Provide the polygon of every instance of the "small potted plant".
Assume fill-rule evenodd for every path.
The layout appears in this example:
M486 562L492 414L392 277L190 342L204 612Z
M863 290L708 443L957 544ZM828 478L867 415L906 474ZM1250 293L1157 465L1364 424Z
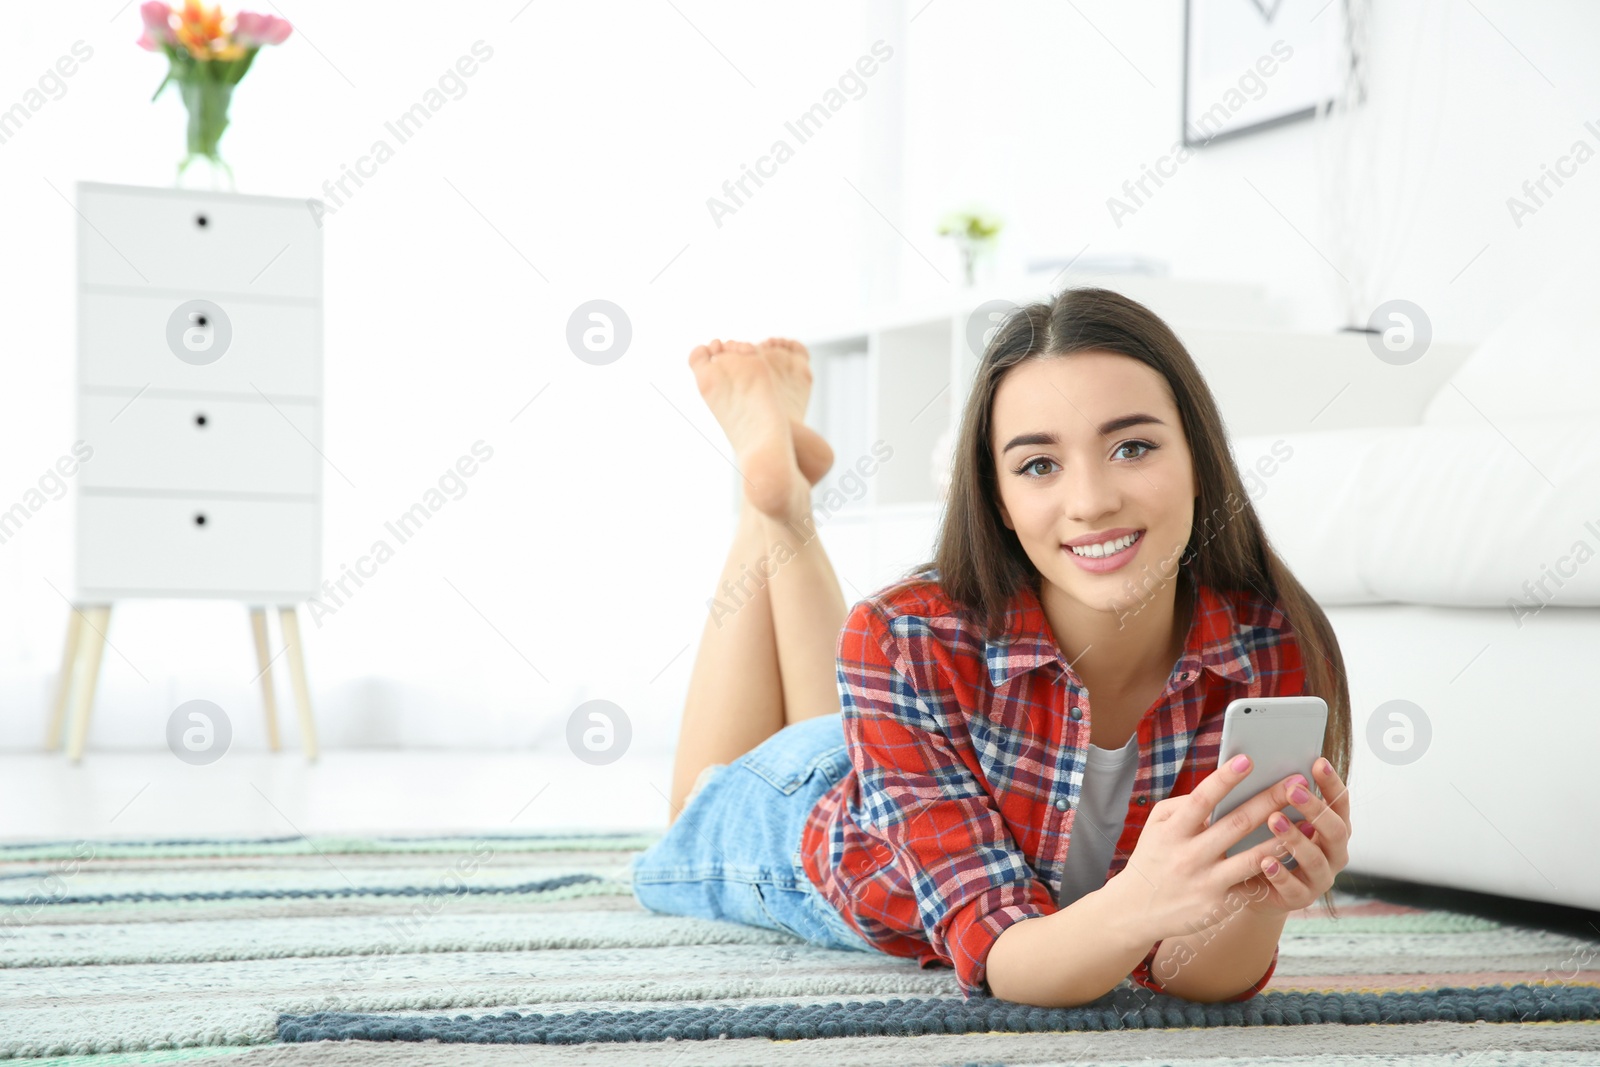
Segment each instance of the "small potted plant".
M1004 224L1002 219L992 213L976 208L951 212L940 222L937 231L940 236L953 236L957 242L961 258L965 285L970 288L975 285L975 266L979 257L992 251L998 235Z
M146 50L164 52L169 62L168 72L151 99L156 99L169 83L177 83L188 114L186 154L178 166L179 183L192 163L204 159L212 170L211 185L216 185L216 170L225 174L230 188L234 185L232 170L220 156L219 141L226 127L233 89L248 72L261 46L281 44L291 33L291 24L276 15L241 12L229 19L218 5L206 10L199 0L186 0L178 11L160 0L150 0L140 7L144 30L137 43Z

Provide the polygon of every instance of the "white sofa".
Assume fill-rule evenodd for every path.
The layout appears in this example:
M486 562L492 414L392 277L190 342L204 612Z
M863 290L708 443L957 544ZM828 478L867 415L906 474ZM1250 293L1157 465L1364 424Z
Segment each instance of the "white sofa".
M1255 502L1271 540L1330 617L1347 663L1355 739L1351 778L1352 871L1552 903L1600 909L1600 794L1591 780L1600 752L1600 689L1585 669L1600 662L1600 327L1591 275L1574 275L1515 312L1427 397L1416 418L1331 429L1290 426L1281 433L1253 432L1234 441L1242 462L1280 437L1294 449ZM1404 718L1426 719L1426 729L1408 727ZM1248 402L1236 393L1224 405Z
M1353 738L1351 871L1586 908L1600 908L1600 793L1589 780L1600 757L1600 688L1585 670L1600 665L1600 322L1588 296L1596 287L1592 278L1549 291L1472 349L1435 344L1415 363L1398 367L1375 357L1364 336L1179 329L1220 403L1241 469L1288 450L1258 471L1252 494L1272 543L1327 613L1341 643L1351 689ZM880 508L859 527L842 520L823 533L853 600L928 555L937 507ZM1571 573L1539 609L1518 614L1509 607L1558 566Z

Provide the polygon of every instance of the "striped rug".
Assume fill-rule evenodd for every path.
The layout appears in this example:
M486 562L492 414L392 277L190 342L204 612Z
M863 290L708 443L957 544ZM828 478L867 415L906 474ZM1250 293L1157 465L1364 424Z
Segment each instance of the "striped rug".
M183 1063L227 1059L230 1064L460 1063L841 1064L962 1063L1027 1064L1112 1062L1366 1064L1394 1061L1464 1065L1600 1063L1600 938L1587 940L1465 914L1400 905L1340 891L1338 920L1316 907L1290 916L1269 989L1241 1005L1198 1005L1125 984L1090 1006L1050 1011L987 998L963 1003L949 969L920 970L913 961L817 948L775 931L648 913L632 899L627 864L656 834L571 834L524 836L76 842L0 845L0 1058L55 1064Z

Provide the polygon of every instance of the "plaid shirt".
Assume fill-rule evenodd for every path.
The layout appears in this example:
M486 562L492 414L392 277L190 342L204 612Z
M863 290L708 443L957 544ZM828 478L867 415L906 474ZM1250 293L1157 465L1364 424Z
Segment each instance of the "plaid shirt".
M854 768L819 799L805 826L801 849L806 873L824 896L865 939L885 953L918 959L922 966L952 965L964 999L987 993L986 958L996 938L1014 922L1056 912L1091 734L1087 690L1056 646L1036 593L1024 588L1008 607L1006 633L991 643L960 618L929 567L855 604L839 638L836 664L844 730ZM1224 709L1235 698L1302 694L1305 679L1299 649L1283 614L1255 594L1201 588L1184 649L1156 706L1137 723L1139 763L1123 831L1107 879L1125 867L1153 803L1189 792L1217 765ZM1129 976L1141 986L1160 990L1150 971L1159 941ZM1242 1000L1263 989L1277 965L1276 948L1265 973Z

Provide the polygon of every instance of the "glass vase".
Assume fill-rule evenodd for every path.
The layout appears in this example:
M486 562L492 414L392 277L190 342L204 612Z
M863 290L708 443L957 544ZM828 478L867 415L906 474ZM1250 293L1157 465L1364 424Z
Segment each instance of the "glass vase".
M996 241L992 238L978 238L962 237L959 242L959 247L964 285L968 288L976 287L980 273L987 279L993 276L993 255Z
M234 173L220 155L219 141L228 124L228 113L233 85L201 77L182 81L178 85L188 114L186 136L186 153L178 166L175 184L181 188L235 191Z

